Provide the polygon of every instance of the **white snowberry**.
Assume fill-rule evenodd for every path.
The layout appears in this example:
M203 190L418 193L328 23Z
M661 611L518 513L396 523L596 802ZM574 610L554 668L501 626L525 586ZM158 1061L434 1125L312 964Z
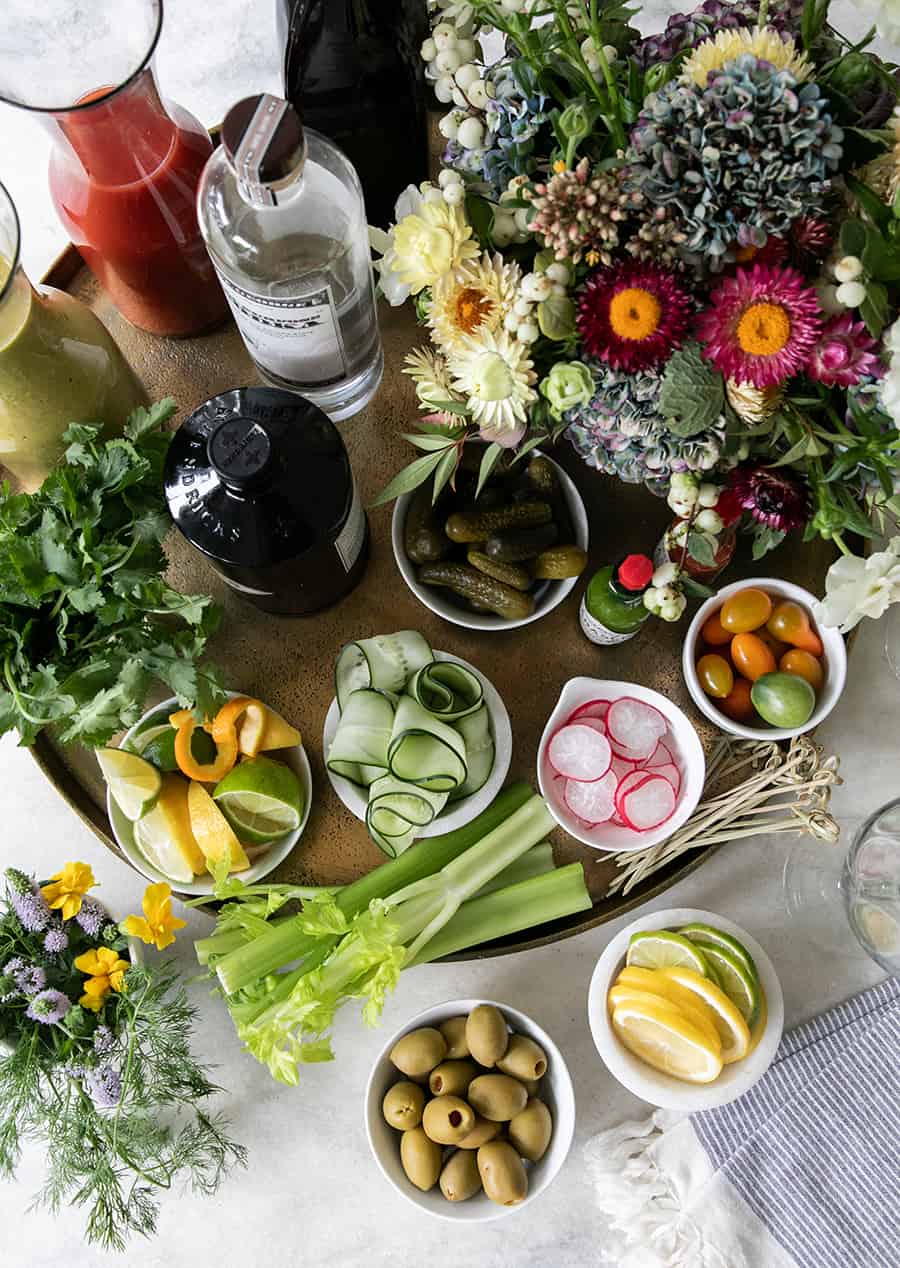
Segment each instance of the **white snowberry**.
M485 131L481 120L473 116L464 120L459 126L457 134L457 140L460 146L466 149L475 149L481 146L484 140Z
M515 222L512 215L499 208L495 211L492 229L492 236L494 244L499 248L509 245L516 236Z
M710 483L702 483L697 490L697 501L700 506L704 508L714 508L718 501L722 490L717 485Z
M513 306L513 312L518 316L522 318L528 318L531 314L533 305L531 301L523 296L517 299Z
M521 319L519 315L514 311L508 313L504 319L504 327L510 334L515 334L519 327Z
M439 174L438 179L438 184L444 189L450 185L462 183L462 178L459 172L451 168L443 168Z
M429 37L422 44L420 50L420 54L423 60L428 63L432 62L437 55L437 46L434 39Z
M458 70L462 63L456 48L451 46L440 51L435 59L435 67L442 74L452 74Z
M455 206L460 204L464 201L465 195L465 189L462 183L457 182L446 185L443 190L443 197L448 206Z
M521 290L523 297L534 302L540 302L549 298L552 293L553 282L544 274L530 273L522 277Z
M857 308L866 300L866 287L858 281L847 281L838 286L835 293L837 301L847 308Z
M457 70L454 76L455 81L458 87L465 92L480 76L479 68L470 62L461 65Z
M454 87L452 79L448 76L442 76L434 82L434 92L437 100L443 104L449 104L453 101Z
M455 28L450 22L443 22L436 25L433 29L432 34L432 38L438 52L455 46L457 42L457 33Z
M484 80L480 78L471 83L466 90L466 96L474 108L481 110L485 110L491 98L488 86Z
M863 263L858 257L851 255L843 256L835 265L833 271L835 277L839 283L846 283L854 281L860 277L863 272Z
M695 520L697 528L704 532L708 532L712 534L718 534L724 527L724 522L721 516L713 509L708 508L700 511Z
M654 572L652 578L652 587L657 588L671 585L678 573L678 568L674 562L669 561L659 566Z
M546 275L552 282L566 285L569 281L569 269L563 262L554 261L545 270Z
M457 39L456 49L464 63L468 63L475 57L476 51L476 46L474 40L467 37Z
M461 111L453 110L441 118L438 124L439 131L446 139L451 140L456 139L459 126L465 116ZM440 177L444 176L443 170Z
M540 331L537 325L533 322L525 322L518 326L517 333L517 337L520 342L528 344L533 343L539 336Z

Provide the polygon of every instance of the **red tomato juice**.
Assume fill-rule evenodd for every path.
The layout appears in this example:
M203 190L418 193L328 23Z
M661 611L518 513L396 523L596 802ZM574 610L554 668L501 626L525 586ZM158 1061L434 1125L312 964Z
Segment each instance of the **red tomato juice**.
M94 106L72 110L58 118L64 140L55 148L50 165L50 190L59 215L74 244L122 314L136 326L160 335L186 335L206 329L224 318L229 312L199 231L195 205L197 184L212 149L211 139L196 119L178 106L162 104L149 69L129 85ZM101 89L81 100L80 106L110 90Z

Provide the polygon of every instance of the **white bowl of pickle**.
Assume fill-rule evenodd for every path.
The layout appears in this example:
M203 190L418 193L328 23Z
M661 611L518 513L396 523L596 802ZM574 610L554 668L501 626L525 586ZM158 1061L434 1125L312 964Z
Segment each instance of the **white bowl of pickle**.
M554 1179L570 1150L575 1126L575 1102L571 1078L562 1055L550 1037L532 1019L510 1006L476 998L446 1002L418 1014L387 1042L375 1064L366 1089L366 1130L375 1161L388 1182L407 1200L432 1215L454 1221L481 1222L509 1214L534 1200Z

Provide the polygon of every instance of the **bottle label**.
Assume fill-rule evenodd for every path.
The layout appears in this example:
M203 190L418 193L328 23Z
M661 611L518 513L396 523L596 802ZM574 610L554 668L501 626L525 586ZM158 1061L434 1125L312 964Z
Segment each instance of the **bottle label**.
M612 645L627 641L637 633L637 629L629 632L617 632L610 629L595 618L589 611L583 597L578 614L582 630L588 639L595 644L604 645Z
M359 495L355 480L353 480L353 498L350 510L344 525L334 544L345 570L349 573L357 561L364 544L366 532L366 518Z
M342 381L348 374L343 340L331 289L328 285L303 298L260 295L248 291L216 269L240 332L254 360L275 379L289 386L295 385L324 387Z

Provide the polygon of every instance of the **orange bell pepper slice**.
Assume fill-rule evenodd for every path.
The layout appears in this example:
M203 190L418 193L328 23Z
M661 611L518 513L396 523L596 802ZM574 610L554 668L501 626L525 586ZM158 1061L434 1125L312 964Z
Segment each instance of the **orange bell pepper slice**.
M191 740L196 726L196 720L191 710L184 709L170 715L170 724L176 728L174 755L180 771L188 778L203 783L214 783L222 779L235 766L239 753L237 722L249 705L256 702L250 697L237 697L224 704L211 723L204 724L216 744L216 757L211 763L201 764L193 756Z

